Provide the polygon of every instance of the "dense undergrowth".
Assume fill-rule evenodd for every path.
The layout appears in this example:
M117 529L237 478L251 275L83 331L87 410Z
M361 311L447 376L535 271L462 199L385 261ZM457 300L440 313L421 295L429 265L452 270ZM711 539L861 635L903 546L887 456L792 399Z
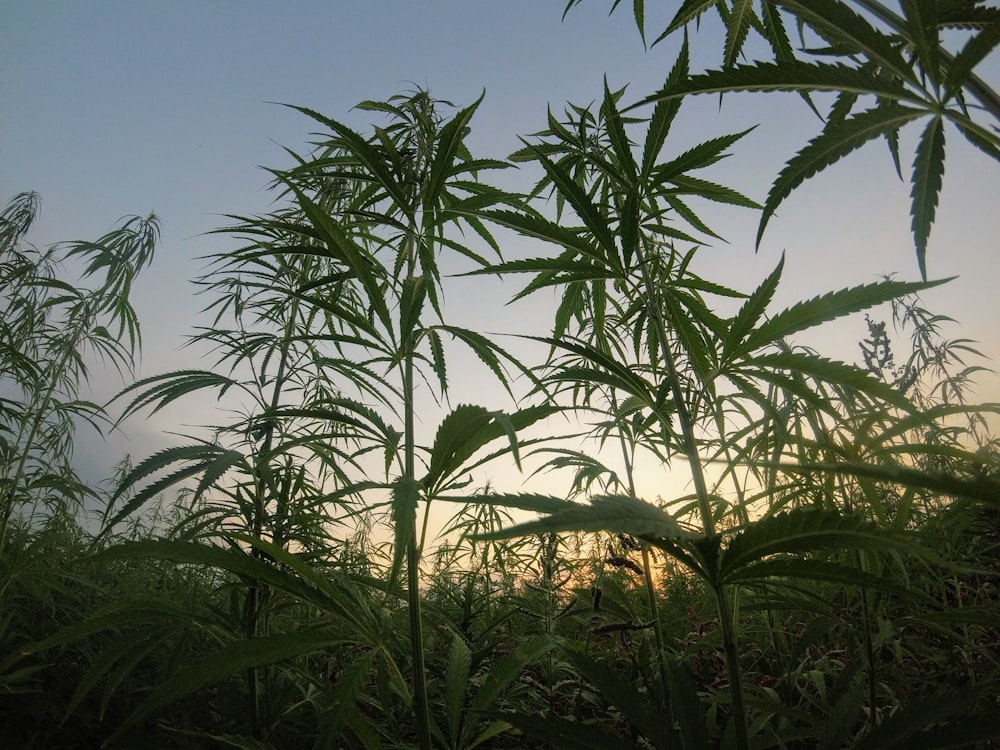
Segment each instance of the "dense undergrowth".
M898 164L900 127L924 121L912 172L913 231L921 273L943 169L945 121L995 159L1000 98L973 71L1000 40L1000 13L977 2L902 3L901 16L876 2L765 2L684 2L667 37L716 7L728 27L722 69L690 76L687 38L661 92L627 108L626 91L605 88L598 105L569 107L507 160L477 158L464 145L478 102L460 109L420 91L358 105L379 122L367 133L301 108L319 129L312 150L272 173L280 208L265 216L234 216L224 231L243 245L219 255L199 284L213 319L192 341L209 352L209 367L134 378L139 327L129 302L132 280L152 260L158 220L132 218L99 241L36 249L26 241L38 196L17 195L0 221L0 343L0 744L6 748L534 748L990 748L1000 734L1000 460L988 425L998 406L966 401L979 356L970 341L946 338L949 319L926 310L919 294L939 282L883 280L773 310L783 262L752 289L732 289L695 272L698 247L715 235L698 214L705 200L763 211L762 227L793 188L870 139L883 136ZM763 206L701 175L745 135L721 135L678 154L668 136L685 94L795 89L825 115L821 133L787 163ZM126 458L108 488L86 487L76 476L71 452L81 421L106 428L205 392L221 402L214 428L133 463ZM555 316L531 337L544 361L529 361L483 333L448 322L445 303L456 274L526 280L519 297L555 291ZM823 323L888 304L892 321L866 317L858 366L831 360L793 339ZM507 406L454 404L448 396L457 348L471 351ZM512 493L479 479L523 469L570 472L566 494ZM690 496L639 499L636 474L650 465L690 477ZM126 387L110 405L87 401L88 366L96 355L126 375ZM537 182L522 195L491 187L489 174L521 163ZM772 45L775 62L735 64L750 29ZM447 534L435 539L429 513L442 505L455 509ZM530 258L502 252L511 230L533 240ZM945 50L938 33L956 27L968 34L958 51ZM784 28L789 19L801 25L804 49L794 51ZM81 512L101 507L100 531L86 531ZM78 282L64 281L63 261L82 270ZM632 6L643 33L642 0Z

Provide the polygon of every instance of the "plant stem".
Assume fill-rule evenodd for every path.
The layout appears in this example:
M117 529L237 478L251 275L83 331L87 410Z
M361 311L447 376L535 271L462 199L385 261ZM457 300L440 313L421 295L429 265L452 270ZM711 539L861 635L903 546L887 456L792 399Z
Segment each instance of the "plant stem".
M431 750L431 741L424 655L420 593L419 589L420 577L419 564L420 552L415 521L407 545L407 594L414 691L414 711L419 747L423 750ZM404 471L407 478L415 480L415 440L413 335L407 331L404 352L404 378L403 389L405 401L405 466Z
M703 468L698 453L692 418L688 409L680 383L678 372L660 305L650 276L648 259L644 257L640 266L648 313L655 327L664 364L680 426L683 448L691 471L705 536L710 537L715 536L715 524ZM736 631L724 584L713 584L720 617L735 729L737 750L749 750L748 732Z
M651 567L649 545L641 541L641 547L647 603L653 623L657 657L657 662L666 715L665 720L668 726L674 728L674 718L666 666L666 648ZM628 491L631 496L636 497L636 493L633 464L623 432L619 427L618 434L628 485ZM613 392L610 397L617 424L621 425L622 419L617 398Z
M276 427L271 416L267 416L271 423L265 433L264 439L254 464L254 481L253 516L251 520L251 535L256 539L262 539L267 510L268 477L264 473L271 475L269 465ZM290 340L293 335L299 307L299 300L292 298L281 344L277 373L274 379L268 411L272 413L278 408L289 357ZM268 597L269 591L259 580L251 580L248 587L245 608L244 638L249 641L259 636L261 629L261 620L264 609L263 604ZM252 666L247 669L248 705L251 733L255 739L263 739L263 726L261 706L261 673L258 667ZM261 551L255 547L251 551L251 557L263 559ZM265 670L263 674L266 689L268 677ZM264 631L266 635L268 625L264 622Z
M417 538L416 521L414 517L406 550L407 560L407 595L414 693L414 717L416 724L418 743L421 750L432 750L423 641L420 593L420 571L419 567L422 542ZM411 330L401 330L404 410L404 475L409 480L416 480L415 405L415 356L416 332ZM414 278L417 268L416 244L419 233L417 216L413 215L405 241L405 261L407 278ZM415 195L419 195L419 189L415 186Z

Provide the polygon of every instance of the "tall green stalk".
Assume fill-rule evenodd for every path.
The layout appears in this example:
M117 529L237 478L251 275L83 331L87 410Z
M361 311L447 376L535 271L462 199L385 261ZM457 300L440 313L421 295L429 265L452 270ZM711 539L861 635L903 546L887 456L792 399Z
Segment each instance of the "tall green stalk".
M268 514L267 499L274 484L270 464L276 428L274 415L279 406L290 358L290 342L297 326L300 300L293 298L289 305L287 318L279 347L278 367L273 382L270 398L265 410L268 426L253 465L253 481L251 485L253 514L251 521L250 534L255 539L263 539L265 522ZM266 607L270 590L266 583L252 578L248 583L244 609L244 636L248 641L256 638L261 634L262 617L265 634L267 632ZM268 686L267 669L255 665L247 668L248 710L252 738L263 739L264 727L262 712L261 672L263 672L265 700ZM264 553L256 547L251 550L251 556L257 559L264 559ZM282 547L277 538L272 538L277 546Z
M680 427L684 451L692 476L705 537L712 537L716 534L711 502L697 445L692 417L682 390L678 370L673 353L673 348L649 271L650 263L648 257L646 262L640 263L641 275L648 313L658 340L666 377L670 384L670 388ZM720 622L738 750L749 750L749 739L741 668L737 643L737 635L733 615L724 584L718 583L713 586ZM646 246L643 253L648 254L651 250Z
M656 646L657 666L664 698L665 722L670 728L674 726L674 718L666 662L666 646L657 598L656 589L653 578L649 544L640 540L641 547L643 576L647 603L654 630L654 641ZM610 397L612 401L612 409L616 420L619 424L618 435L627 481L627 489L630 496L637 497L632 457L623 431L620 426L624 420L617 397L612 393Z

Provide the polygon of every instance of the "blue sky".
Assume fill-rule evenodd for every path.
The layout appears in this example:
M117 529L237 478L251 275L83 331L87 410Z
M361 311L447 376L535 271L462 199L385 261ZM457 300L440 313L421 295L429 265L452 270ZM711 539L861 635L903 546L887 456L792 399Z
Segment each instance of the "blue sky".
M227 222L220 214L265 212L271 200L261 166L286 166L282 145L301 150L314 124L302 115L269 102L285 102L313 108L363 129L369 117L350 108L362 99L383 99L418 84L461 106L487 92L475 119L470 144L479 155L503 157L519 146L517 137L544 128L547 105L559 113L567 100L585 104L600 97L605 74L613 87L630 82L629 97L640 98L660 86L677 52L674 42L644 51L626 6L609 18L606 0L588 0L562 20L563 0L367 0L354 2L159 0L4 0L0 19L0 199L30 188L42 195L42 214L29 239L40 246L59 240L97 238L124 215L156 212L163 221L163 239L154 267L135 289L146 341L143 375L196 364L179 348L204 300L193 296L188 280L203 270L200 258L226 246L227 238L202 234ZM746 290L757 284L786 252L786 276L776 302L784 304L893 273L910 280L918 276L909 232L908 185L897 180L884 147L874 143L808 183L782 206L757 254L753 247L757 216L742 210L710 210L714 227L730 241L702 254L704 275ZM961 276L945 288L925 294L927 306L961 321L948 335L974 338L989 357L1000 355L998 273L1000 170L950 131L944 191L929 254L930 277ZM676 153L702 139L759 125L710 176L761 200L778 168L818 130L818 122L797 97L775 96L696 99L686 103L670 149ZM516 288L469 291L484 329L508 330L532 318L531 308L501 307ZM814 343L832 356L856 361L861 318ZM694 69L712 66L719 60L721 44L708 23L697 41ZM982 378L981 400L1000 400L996 378ZM178 429L175 422L196 418L178 411L147 429ZM650 3L649 24L655 35L668 19ZM995 58L982 70L988 81L1000 82L1000 65ZM911 154L913 134L904 133L904 154Z

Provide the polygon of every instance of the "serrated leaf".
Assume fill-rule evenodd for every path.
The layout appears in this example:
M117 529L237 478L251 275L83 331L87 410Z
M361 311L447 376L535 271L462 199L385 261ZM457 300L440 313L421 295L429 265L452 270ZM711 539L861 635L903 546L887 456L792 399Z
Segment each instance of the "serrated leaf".
M469 648L462 637L456 634L446 654L445 673L445 707L451 747L460 747L460 739L462 734L466 693L468 688L471 664L471 653Z
M800 381L803 376L838 386L856 390L903 409L913 409L910 401L896 389L859 367L805 352L793 351L784 351L759 355L750 360L743 369L745 373L779 385L782 379L772 377L777 370L787 370Z
M734 355L738 347L749 334L760 319L774 295L782 274L784 263L784 252L778 264L772 272L757 288L743 304L735 317L731 321L723 347L722 357L725 359Z
M400 319L400 337L402 341L414 335L420 326L420 317L427 294L428 286L426 279L422 277L411 276L404 279L400 297L399 309Z
M729 14L725 38L724 67L728 68L734 65L741 53L751 27L756 17L753 0L733 0L733 4Z
M159 451L136 466L122 479L118 488L109 502L104 515L100 537L110 533L114 526L138 510L147 502L165 490L212 467L216 476L220 476L229 468L238 466L249 474L251 469L244 456L237 451L228 450L214 444L204 443L195 445L181 446ZM182 464L181 468L148 484L129 498L117 512L112 513L115 503L123 497L140 481L175 464Z
M438 134L433 162L422 193L423 208L426 215L433 215L434 208L440 203L447 180L453 173L453 162L462 147L462 143L468 131L468 124L485 96L485 89L472 104L460 111L441 128Z
M879 464L874 465L844 462L842 463L827 463L779 464L778 467L786 471L800 472L828 472L862 477L900 484L904 486L940 492L947 495L972 499L991 505L1000 506L1000 481L987 477L978 477L970 479L941 472L933 472L923 471L904 466Z
M437 430L431 450L427 474L423 481L425 486L433 487L441 477L446 476L456 469L488 440L484 440L483 432L492 420L490 412L483 407L475 405L459 405L442 420Z
M536 159L541 165L560 196L570 205L592 235L600 249L600 260L609 264L617 265L617 248L614 231L609 225L608 219L587 193L562 165L549 159L541 150L529 145L535 152Z
M855 750L924 750L928 748L956 747L949 740L957 741L960 746L968 747L969 740L961 730L962 724L971 723L974 733L971 739L996 739L996 734L982 734L977 708L987 690L995 689L995 685L985 684L980 686L951 689L916 699L900 707L885 719L855 746ZM945 735L936 737L932 743L921 742L921 735L930 728L943 723L952 724L945 727ZM989 732L1000 728L1000 722L994 714L989 723Z
M401 476L394 482L392 492L391 515L394 532L393 557L388 580L390 589L394 588L398 582L403 560L416 529L416 511L421 498L422 486L420 482L410 477Z
M632 151L632 145L626 133L624 123L616 103L618 96L610 90L605 76L604 85L604 98L601 109L605 125L605 130L615 158L615 166L625 171L619 174L629 184L633 183L637 176L638 171Z
M917 79L913 71L903 58L894 42L893 38L881 32L869 23L866 19L839 0L779 0L780 5L810 26L830 43L843 45L849 50L858 52L891 73L893 78L917 84Z
M719 4L721 0L684 0L681 6L676 12L673 18L659 38L654 43L654 45L662 39L694 20L698 20L704 12Z
M623 533L638 537L656 539L674 539L691 538L691 534L683 530L672 516L659 508L637 498L624 495L606 495L596 496L586 505L550 498L531 496L489 495L488 499L491 503L528 510L536 510L550 514L541 519L521 524L482 536L482 539L506 539L548 532L567 532L571 531Z
M845 91L871 95L891 101L911 101L922 105L924 100L895 81L862 69L845 65L809 63L789 60L771 63L761 62L692 75L682 82L671 82L658 92L625 109L627 111L648 104L689 95L708 94L723 94L733 92L765 92L794 91L803 92L824 91L841 92Z
M695 146L668 162L657 166L652 172L658 182L666 181L695 169L700 169L712 165L722 158L725 150L751 132L755 128L751 127L740 132L711 139Z
M747 350L759 349L799 332L834 319L945 283L951 279L944 279L930 282L901 282L889 280L848 288L828 293L794 305L776 314L757 328L746 340Z
M934 117L928 124L919 141L913 166L911 196L911 227L914 238L919 268L922 278L926 279L926 256L927 244L934 219L943 178L945 153L943 120L939 117Z
M980 31L969 39L947 67L945 82L945 99L950 99L955 96L966 86L979 88L974 80L973 70L980 63L1000 44L1000 9L992 9L997 13L993 23L985 25Z
M577 231L563 226L538 215L504 210L483 211L480 216L485 219L512 229L524 235L554 243L578 253L599 265L607 267L616 279L621 277L624 272L614 264L609 262L608 258ZM478 270L470 273L489 273L489 270Z
M932 606L936 605L936 601L924 593L901 584L890 578L870 573L858 568L824 560L802 557L801 552L794 556L765 559L747 564L739 570L729 573L725 579L726 583L741 583L771 581L781 579L822 582L855 587L892 594L904 600ZM870 549L872 544L886 548L891 548L893 539L888 542L882 536L879 541L864 544ZM850 540L846 546L851 546ZM826 549L831 545L825 544Z
M146 406L152 406L151 415L156 413L174 401L192 392L209 388L218 389L220 398L233 386L238 384L232 378L209 371L199 370L181 370L145 378L137 381L124 389L113 399L112 403L130 393L140 391L126 407L118 422L122 421Z
M804 182L859 148L874 138L898 131L902 126L925 114L924 110L911 108L896 104L883 104L839 122L829 122L822 133L810 140L808 144L787 162L772 185L762 211L756 242L759 248L766 227L777 208L791 192Z
M738 579L752 565L771 555L780 554L799 554L825 549L851 549L855 548L883 550L889 545L900 543L898 536L887 533L858 516L844 516L838 512L812 508L797 508L752 522L730 539L721 556L718 577L720 583Z
M642 158L641 176L642 182L652 173L680 106L680 102L675 100L664 100L657 103L648 123ZM677 85L687 79L689 72L689 49L686 36L677 58L665 82L665 86Z

